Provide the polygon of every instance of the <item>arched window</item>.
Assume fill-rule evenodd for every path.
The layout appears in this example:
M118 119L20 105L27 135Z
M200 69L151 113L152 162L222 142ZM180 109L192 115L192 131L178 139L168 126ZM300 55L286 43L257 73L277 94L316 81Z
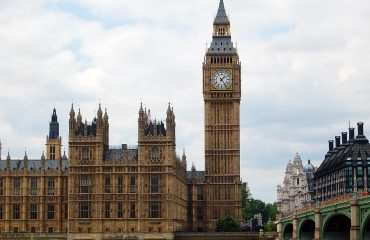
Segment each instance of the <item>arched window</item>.
M159 158L159 152L158 147L153 147L152 149L151 156L151 160L153 161L157 161Z
M84 161L88 161L89 159L89 149L85 147L85 148L82 149L82 160Z

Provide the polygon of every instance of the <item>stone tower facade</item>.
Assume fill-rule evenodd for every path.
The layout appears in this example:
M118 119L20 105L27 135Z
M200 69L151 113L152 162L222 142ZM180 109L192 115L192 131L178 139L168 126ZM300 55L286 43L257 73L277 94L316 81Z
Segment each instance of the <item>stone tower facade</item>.
M69 167L68 224L68 239L79 239L84 236L88 236L93 239L100 239L104 235L131 237L141 235L140 239L153 239L154 236L163 239L172 239L172 232L186 230L187 193L186 189L186 158L181 159L176 155L175 130L175 114L169 104L165 122L150 119L150 114L140 106L138 120L138 146L130 146L126 144L115 146L109 146L109 124L107 111L103 114L100 105L96 116L91 123L83 122L80 110L76 118L73 106L70 111L69 130Z
M214 229L216 220L227 215L229 215L241 221L241 192L240 169L240 111L241 89L241 65L237 51L231 39L230 21L226 13L223 1L220 0L218 11L213 23L213 33L212 42L206 53L203 64L203 92L205 108L205 179L207 187L206 192L206 197L207 207L205 212L207 225L207 229Z

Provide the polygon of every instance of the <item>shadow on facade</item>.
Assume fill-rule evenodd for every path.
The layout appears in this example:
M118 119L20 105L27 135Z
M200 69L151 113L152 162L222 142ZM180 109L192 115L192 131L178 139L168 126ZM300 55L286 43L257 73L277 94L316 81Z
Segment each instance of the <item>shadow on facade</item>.
M346 240L350 239L350 234L351 220L347 216L339 214L339 215L332 216L325 225L323 235L325 240Z
M293 236L293 224L287 224L284 229L283 234L283 238L284 240L288 240L292 238Z
M308 219L303 222L301 226L299 235L301 240L310 240L314 239L314 235L315 225L314 221L310 219Z

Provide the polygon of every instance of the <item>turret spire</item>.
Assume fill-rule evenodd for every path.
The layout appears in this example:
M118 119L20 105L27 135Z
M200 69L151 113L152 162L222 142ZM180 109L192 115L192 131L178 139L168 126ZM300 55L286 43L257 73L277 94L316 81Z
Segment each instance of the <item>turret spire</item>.
M49 125L49 139L58 139L59 137L59 124L57 118L56 110L54 107L53 111L50 124ZM73 114L74 116L73 106L72 104L72 106L71 113L73 110Z
M220 0L218 11L214 21L214 24L228 24L230 23L225 9L223 0Z

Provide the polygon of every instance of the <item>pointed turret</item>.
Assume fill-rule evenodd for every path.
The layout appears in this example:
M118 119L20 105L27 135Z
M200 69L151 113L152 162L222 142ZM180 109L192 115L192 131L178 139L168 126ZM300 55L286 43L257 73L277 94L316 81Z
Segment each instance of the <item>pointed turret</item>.
M105 108L104 117L105 122L108 122L109 117L108 116L107 112L107 108Z
M102 112L101 105L99 102L99 107L97 113L97 117L98 119L102 119L103 113Z
M24 163L23 162L24 170L28 170L28 158L26 150L25 153L25 154L23 159Z
M79 126L82 121L82 118L80 110L80 109L79 107L77 118L77 122Z
M74 132L76 123L75 118L75 113L73 105L73 103L72 103L70 112L69 125L69 135L72 135Z
M226 11L225 9L223 0L220 0L219 6L216 17L215 16L214 24L227 24L231 23L229 21L228 15L227 17Z
M223 0L220 0L219 7L216 16L213 23L213 35L212 42L210 46L207 51L207 55L236 55L237 51L233 44L231 40L231 33L230 22L225 9ZM217 61L212 63L224 63L219 58Z
M11 159L9 151L8 152L6 160L6 170L9 171L10 171L11 165Z
M48 138L51 139L58 139L59 137L59 124L57 118L56 110L54 107L53 111L50 124L49 125L49 134ZM73 105L71 110L72 111L73 109Z
M44 152L42 152L41 161L41 169L44 170L45 170L45 157Z

